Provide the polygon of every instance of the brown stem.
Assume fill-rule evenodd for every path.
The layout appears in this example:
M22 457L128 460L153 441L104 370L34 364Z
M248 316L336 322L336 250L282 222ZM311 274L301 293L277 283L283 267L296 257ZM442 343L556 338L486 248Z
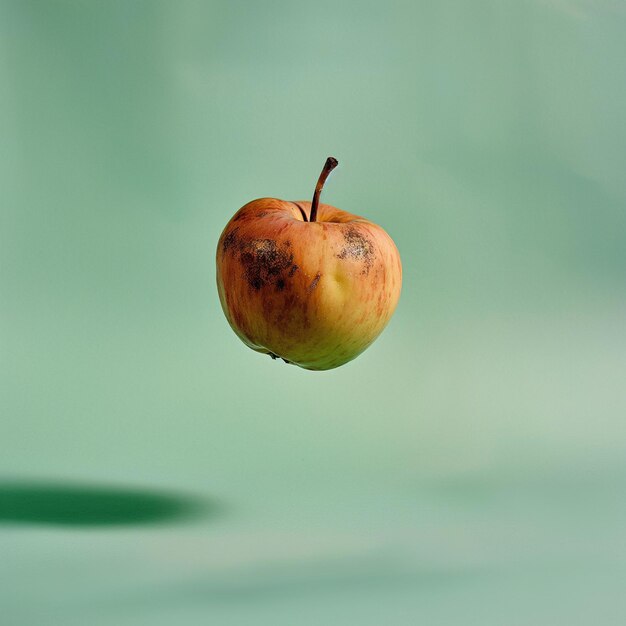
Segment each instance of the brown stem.
M309 221L312 222L316 221L320 195L325 182L328 176L334 168L338 165L338 161L333 157L328 157L317 182L311 206L311 209Z

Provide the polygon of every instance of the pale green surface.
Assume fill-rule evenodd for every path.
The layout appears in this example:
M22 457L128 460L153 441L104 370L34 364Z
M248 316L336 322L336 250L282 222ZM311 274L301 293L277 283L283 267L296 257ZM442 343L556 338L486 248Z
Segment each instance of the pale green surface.
M54 481L62 487L140 488L213 503L201 518L145 525L138 519L114 527L6 520L0 533L0 621L4 626L337 625L345 624L542 626L626 623L626 201L626 5L620 0L563 0L387 2L14 2L0 1L0 481ZM257 355L242 345L223 319L214 284L214 247L223 226L238 207L259 195L308 200L323 160L331 153L341 161L326 188L323 200L381 223L399 244L406 280L397 314L379 340L356 361L330 373L310 373ZM0 517L8 517L15 494L0 484ZM36 497L26 503L34 519L42 502Z

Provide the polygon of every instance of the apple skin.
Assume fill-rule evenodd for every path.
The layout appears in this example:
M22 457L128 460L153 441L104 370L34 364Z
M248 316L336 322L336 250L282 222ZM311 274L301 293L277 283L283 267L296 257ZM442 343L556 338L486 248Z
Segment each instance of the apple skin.
M311 201L292 202L273 198L261 198L242 206L228 223L219 239L216 257L218 294L227 320L240 339L252 349L310 370L325 370L338 367L355 358L372 343L388 323L399 301L402 279L400 255L393 241L383 228L367 220L326 204L319 204L316 222L310 222Z

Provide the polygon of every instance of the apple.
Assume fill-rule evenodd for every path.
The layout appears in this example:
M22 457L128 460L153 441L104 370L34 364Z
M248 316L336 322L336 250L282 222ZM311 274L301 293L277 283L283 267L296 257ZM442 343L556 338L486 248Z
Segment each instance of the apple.
M312 202L261 198L250 202L238 210L226 226L219 239L216 257L218 294L227 320L240 339L252 349L309 370L327 370L343 365L360 354L377 338L389 321L397 305L401 289L402 271L399 253L393 241L383 228L363 218L319 202L325 180L339 162L329 156L318 180Z

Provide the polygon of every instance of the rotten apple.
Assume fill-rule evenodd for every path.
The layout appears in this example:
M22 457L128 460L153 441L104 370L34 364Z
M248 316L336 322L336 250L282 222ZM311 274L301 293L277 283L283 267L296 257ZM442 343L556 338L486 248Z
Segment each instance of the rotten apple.
M402 271L399 253L392 239L381 227L363 218L319 202L324 181L339 162L329 156L318 180L312 202L262 198L250 202L238 210L226 226L219 240L216 257L218 291L221 304L229 324L244 343L254 350L310 370L325 370L337 367L355 358L373 342L387 324L395 310L401 291Z

